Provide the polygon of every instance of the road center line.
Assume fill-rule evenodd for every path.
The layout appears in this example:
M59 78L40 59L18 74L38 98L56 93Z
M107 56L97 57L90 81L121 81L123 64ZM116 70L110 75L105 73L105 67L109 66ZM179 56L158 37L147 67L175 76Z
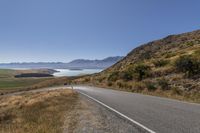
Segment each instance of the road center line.
M76 89L76 91L85 96L91 99L105 107L114 112L126 119L133 123L134 124L142 128L148 132L151 133L156 133L156 132L150 129L136 121L121 113L113 108L109 106L94 98Z

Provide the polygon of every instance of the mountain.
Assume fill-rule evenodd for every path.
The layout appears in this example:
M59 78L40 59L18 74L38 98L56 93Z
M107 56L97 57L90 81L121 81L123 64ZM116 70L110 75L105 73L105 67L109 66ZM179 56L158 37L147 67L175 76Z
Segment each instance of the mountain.
M88 69L86 68L94 69L101 68L99 69L104 69L109 67L117 62L123 58L124 57L118 56L114 57L109 57L102 60L90 60L80 59L74 60L68 63L56 62L43 62L33 63L35 62L27 63L14 63L0 64L0 68L29 68L36 69L41 68L58 69L65 69L63 68L70 69Z
M67 64L68 67L73 68L79 67L82 68L107 68L111 66L121 60L123 57L119 56L115 56L117 57L109 57L102 60L90 60L80 59L72 61Z
M89 82L95 85L108 87L123 90L134 92L137 92L162 96L195 101L196 100L200 101L200 29L195 31L176 35L170 35L162 39L153 41L142 45L134 49L125 57L117 63L100 73L92 76L79 79L80 82Z
M8 69L15 68L21 69L28 68L34 69L47 68L52 69L57 68L61 68L65 66L65 63L59 62L36 62L38 63L32 62L28 63L24 62L25 63L4 63L0 64L0 68L4 68Z

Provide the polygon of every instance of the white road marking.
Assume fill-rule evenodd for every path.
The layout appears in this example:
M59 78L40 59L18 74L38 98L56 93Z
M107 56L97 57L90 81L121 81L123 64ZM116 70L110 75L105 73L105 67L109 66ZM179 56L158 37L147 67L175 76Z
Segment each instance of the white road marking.
M113 108L109 106L94 98L78 90L75 91L77 91L83 95L84 95L89 98L100 104L114 112L126 119L138 126L142 128L148 132L151 133L156 133L156 132L150 129L136 121L121 113Z

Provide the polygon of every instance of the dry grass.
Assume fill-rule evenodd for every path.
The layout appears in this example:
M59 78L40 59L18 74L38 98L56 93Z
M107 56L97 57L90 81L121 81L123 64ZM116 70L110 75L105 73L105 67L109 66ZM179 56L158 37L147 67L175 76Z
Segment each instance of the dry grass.
M16 70L4 69L0 69L0 93L1 95L7 93L22 91L36 89L46 87L54 86L59 85L63 85L69 82L70 82L70 78L64 77L47 77L39 78L41 77L35 78L15 78L15 75L18 75L24 73L38 73L51 74L53 70L48 69L44 69L24 70Z
M36 89L47 87L57 86L59 85L63 85L70 82L71 79L66 77L61 77L57 78L23 78L17 79L18 81L17 82L18 86L17 84L16 86L16 79L10 79L8 80L11 82L7 82L6 80L6 86L8 85L12 87L9 87L5 88L5 85L2 89L0 84L0 94L4 94L16 92L23 91L31 90ZM2 79L0 82L1 83Z
M5 97L1 97L0 100L0 132L3 133L7 132L12 133L28 133L26 132L33 133L58 133L63 131L62 125L63 126L65 120L64 116L70 114L71 110L72 112L75 106L78 99L78 95L74 92L72 90L68 90L64 89L66 90L60 90L44 92L32 93L28 93L16 96ZM72 122L73 124L73 119Z

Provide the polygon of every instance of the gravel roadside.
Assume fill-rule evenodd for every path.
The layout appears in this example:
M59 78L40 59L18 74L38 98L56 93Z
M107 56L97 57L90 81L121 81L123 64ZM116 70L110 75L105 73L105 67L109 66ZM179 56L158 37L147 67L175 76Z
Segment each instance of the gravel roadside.
M121 118L119 116L100 105L90 99L86 98L85 96L79 95L79 100L75 106L75 107L74 111L70 112L72 113L64 118L66 118L65 123L63 129L64 127L63 133L137 133L141 132L141 131L132 125L132 124Z

